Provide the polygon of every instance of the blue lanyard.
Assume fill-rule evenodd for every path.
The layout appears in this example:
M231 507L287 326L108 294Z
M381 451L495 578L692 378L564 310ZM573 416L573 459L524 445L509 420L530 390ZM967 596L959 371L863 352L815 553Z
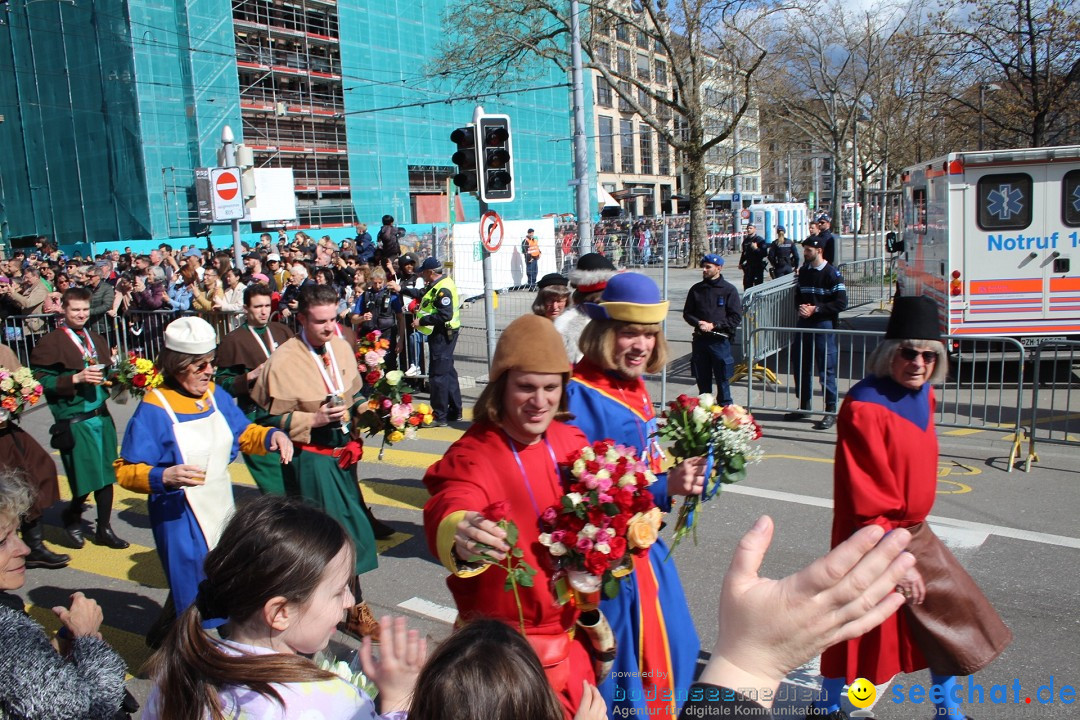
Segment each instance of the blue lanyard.
M541 513L528 477L522 462L514 440L503 430L520 472L535 512L538 519ZM558 479L558 463L555 454L551 445L545 434L543 438L549 454L555 474Z

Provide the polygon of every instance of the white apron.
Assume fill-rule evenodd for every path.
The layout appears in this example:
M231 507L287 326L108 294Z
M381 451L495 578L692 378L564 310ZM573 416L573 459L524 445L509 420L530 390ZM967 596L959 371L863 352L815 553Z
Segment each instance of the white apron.
M186 500L200 527L209 551L216 546L225 525L234 510L234 499L228 465L230 461L234 439L232 430L223 414L217 407L211 391L208 397L213 413L206 417L181 423L163 394L155 388L153 391L173 423L173 433L184 464L197 465L206 469L204 485L183 487Z

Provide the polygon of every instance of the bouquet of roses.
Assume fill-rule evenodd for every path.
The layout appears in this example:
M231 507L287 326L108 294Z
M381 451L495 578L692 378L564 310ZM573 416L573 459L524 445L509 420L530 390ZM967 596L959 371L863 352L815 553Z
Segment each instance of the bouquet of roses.
M570 481L568 491L557 504L542 512L540 541L554 557L556 568L554 579L557 583L564 578L576 593L579 603L591 604L587 596L596 597L601 590L609 599L619 592L619 579L630 572L631 553L641 554L656 541L662 516L648 488L657 479L632 448L603 439L570 455ZM569 601L569 593L558 599L564 604Z
M110 385L115 389L114 400L123 403L127 399L125 393L140 398L151 390L160 386L163 382L163 376L152 360L141 356L133 350L121 357L115 369L110 378Z
M355 352L359 373L365 385L374 386L384 375L385 358L390 346L389 340L382 337L381 331L374 330L359 338Z
M391 445L402 440L415 438L417 429L434 421L432 407L423 403L413 404L412 390L401 382L404 376L401 370L394 370L387 373L375 382L366 407L357 418L357 425L370 437L381 433L383 437L380 459L386 446Z
M0 367L0 423L5 423L13 417L34 406L41 402L43 395L43 388L27 367L19 367L13 370L6 368Z
M675 526L671 548L671 552L691 530L695 530L696 544L696 511L700 503L710 501L720 490L722 485L737 482L745 478L746 465L760 460L761 449L754 444L762 435L761 427L749 412L737 405L719 406L711 394L705 393L698 396L680 395L668 405L658 422L659 428L657 436L672 443L669 449L676 462L695 457L706 457L705 486L701 494L687 497L680 510Z

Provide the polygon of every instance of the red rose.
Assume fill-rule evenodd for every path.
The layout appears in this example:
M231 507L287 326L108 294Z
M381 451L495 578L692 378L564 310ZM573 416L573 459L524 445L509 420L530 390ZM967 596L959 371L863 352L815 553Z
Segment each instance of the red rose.
M576 515L567 515L567 528L575 532L579 532L584 528L586 521Z
M585 468L588 473L593 474L597 473L601 468L600 463L594 460L592 461L587 461Z
M132 384L136 387L141 388L145 386L147 381L146 376L141 374L136 374L132 379Z
M587 514L589 522L599 527L603 524L605 518L607 517L603 510L598 507L594 506L588 509Z
M365 382L371 385L375 384L381 377L381 373L377 370L373 370L365 375Z
M647 493L644 493L634 499L632 509L635 513L640 512L646 512L651 509L654 505L651 494Z
M621 537L615 537L609 540L610 552L611 557L616 558L620 558L625 554L627 547L627 542L625 538Z
M605 554L598 552L591 552L586 555L584 564L587 571L597 576L601 576L608 568L611 560Z
M562 541L568 548L572 548L576 546L578 538L577 532L568 531L564 531L564 537Z
M480 512L487 519L497 523L506 518L510 508L507 500L502 500L491 503Z
M411 403L412 401L412 395L407 393L402 395L402 402L405 403Z
M625 514L621 513L612 517L610 526L615 535L625 535L629 520Z

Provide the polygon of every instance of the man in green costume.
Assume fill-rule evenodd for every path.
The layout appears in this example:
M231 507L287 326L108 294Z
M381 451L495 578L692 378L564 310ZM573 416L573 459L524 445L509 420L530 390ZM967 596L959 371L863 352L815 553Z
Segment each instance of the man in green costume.
M249 420L256 421L256 414L263 415L262 410L251 400L251 391L272 353L284 342L294 337L293 331L283 324L269 321L271 310L271 290L267 284L253 283L244 290L245 323L225 336L218 347L216 358L218 369L214 380L232 395ZM244 455L244 461L262 493L284 495L285 491L280 457L276 452L260 456Z
M91 292L84 288L68 288L61 297L64 325L45 335L30 354L30 366L42 385L55 422L51 429L53 447L59 451L72 493L72 501L62 514L62 521L71 542L79 549L84 545L82 515L88 495L93 492L97 508L96 543L115 549L124 549L130 545L114 533L110 525L113 500L113 486L116 480L113 464L117 457L117 432L106 405L107 393L103 385L111 360L108 343L101 335L85 328L90 312Z
M282 467L286 494L302 497L340 521L353 539L356 550L355 572L357 576L377 567L377 550L371 525L364 511L359 488L353 469L363 452L356 424L351 422L362 385L352 347L347 341L337 336L337 291L330 285L314 285L302 289L296 310L301 332L275 349L260 373L251 392L251 399L265 411L259 422L288 432L296 449L292 462ZM353 582L357 604L349 610L345 631L357 636L370 635L377 637L379 626L361 595L358 582Z

